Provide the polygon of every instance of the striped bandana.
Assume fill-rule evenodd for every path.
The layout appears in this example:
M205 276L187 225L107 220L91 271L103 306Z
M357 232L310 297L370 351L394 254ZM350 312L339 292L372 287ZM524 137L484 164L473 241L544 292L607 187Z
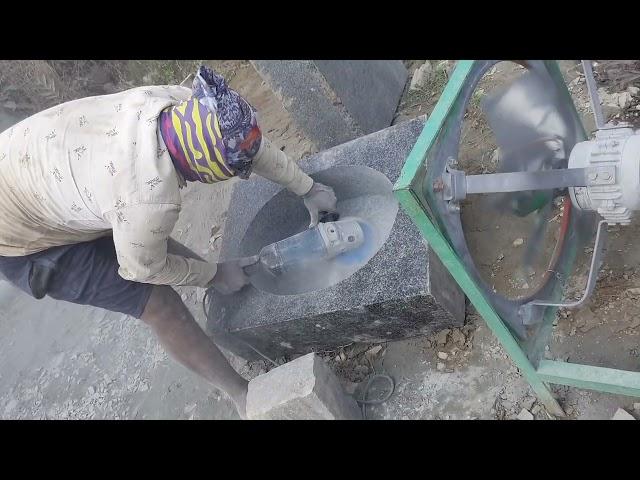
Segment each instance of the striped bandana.
M161 134L176 168L187 181L199 181L205 183L213 183L229 179L235 175L234 171L226 163L226 149L220 129L217 113L212 112L199 102L195 96L186 101L163 111L160 116L160 124Z

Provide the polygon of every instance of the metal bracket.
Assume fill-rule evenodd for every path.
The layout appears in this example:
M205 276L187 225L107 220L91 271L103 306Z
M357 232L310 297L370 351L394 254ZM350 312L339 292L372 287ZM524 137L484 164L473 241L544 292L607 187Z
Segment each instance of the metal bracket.
M578 308L584 305L594 290L598 274L602 261L602 257L606 240L606 227L608 223L606 220L601 220L598 224L593 254L591 260L590 269L585 290L581 298L575 302L558 303L541 300L534 300L520 307L520 313L524 324L531 324L533 318L537 318L533 314L536 307Z
M458 201L466 198L467 193L466 178L467 177L464 171L453 169L450 163L446 168L442 178L443 188L443 199L447 201Z

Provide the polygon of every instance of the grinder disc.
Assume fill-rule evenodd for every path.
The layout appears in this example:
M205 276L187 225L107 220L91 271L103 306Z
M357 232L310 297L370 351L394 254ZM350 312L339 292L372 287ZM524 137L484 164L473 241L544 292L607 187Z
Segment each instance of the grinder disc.
M366 265L386 241L391 230L398 209L397 202L391 193L376 195L365 195L337 201L337 209L341 220L356 220L361 227L364 235L364 243L357 248L349 251L330 259L323 259L306 262L295 268L276 276L264 270L254 275L250 279L253 286L258 289L276 294L287 295L319 290L333 285L347 278Z

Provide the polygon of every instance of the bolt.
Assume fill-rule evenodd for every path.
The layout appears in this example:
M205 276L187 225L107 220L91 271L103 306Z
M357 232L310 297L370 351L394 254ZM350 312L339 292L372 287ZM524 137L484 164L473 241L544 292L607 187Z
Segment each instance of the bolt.
M597 180L598 176L598 174L596 173L590 173L589 175L588 173L588 178L590 181L594 181Z

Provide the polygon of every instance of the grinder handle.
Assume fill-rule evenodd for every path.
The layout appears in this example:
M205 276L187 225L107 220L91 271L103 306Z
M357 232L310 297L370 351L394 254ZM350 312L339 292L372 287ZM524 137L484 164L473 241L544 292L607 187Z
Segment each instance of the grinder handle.
M260 255L255 255L250 257L246 257L242 262L246 264L242 267L245 274L250 277L260 269L259 263L260 259Z

